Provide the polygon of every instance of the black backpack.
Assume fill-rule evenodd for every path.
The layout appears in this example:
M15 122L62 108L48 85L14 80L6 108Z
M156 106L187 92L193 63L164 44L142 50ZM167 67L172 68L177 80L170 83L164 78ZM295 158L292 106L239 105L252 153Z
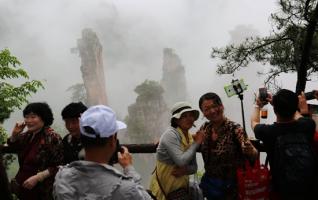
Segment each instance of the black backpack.
M316 155L312 148L312 144L311 143L304 132L299 132L297 133L289 133L281 135L277 138L275 146L275 164L274 164L276 171L276 182L279 189L283 196L294 195L302 195L307 194L313 189L311 189L315 182L316 177L317 165L317 160Z

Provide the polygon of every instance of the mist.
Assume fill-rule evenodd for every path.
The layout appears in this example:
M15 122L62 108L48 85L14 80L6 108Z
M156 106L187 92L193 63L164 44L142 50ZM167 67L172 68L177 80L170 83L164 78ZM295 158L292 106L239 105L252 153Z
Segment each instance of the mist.
M233 77L228 75L220 76L215 73L217 61L210 58L211 48L224 46L233 40L233 30L237 37L243 38L252 34L246 30L251 29L260 36L268 35L271 29L269 22L269 14L278 10L276 1L230 0L173 0L118 0L114 1L106 0L79 0L75 1L67 0L0 0L0 49L9 48L13 55L17 56L20 60L32 79L44 80L45 89L32 96L29 101L45 101L54 109L55 123L62 123L60 112L64 106L70 102L71 93L65 90L72 85L83 82L80 70L81 60L78 54L72 54L70 49L76 46L76 42L81 36L82 29L91 28L98 36L103 47L103 57L106 85L109 105L114 108L120 118L124 118L127 113L127 106L135 102L136 94L132 90L146 79L160 81L162 74L162 65L163 47L173 48L180 57L185 68L189 99L196 108L199 97L203 94L210 91L218 93L224 101L227 116L235 121L241 123L240 103L238 98L232 97L226 97L223 87L231 82L232 78L243 78L249 86L244 94L245 116L249 120L250 108L252 104L253 94L262 83L262 77L256 77L256 70L263 70L259 64L242 70ZM16 111L4 124L5 128L10 131L15 121L22 118L21 111ZM248 27L240 32L239 25Z

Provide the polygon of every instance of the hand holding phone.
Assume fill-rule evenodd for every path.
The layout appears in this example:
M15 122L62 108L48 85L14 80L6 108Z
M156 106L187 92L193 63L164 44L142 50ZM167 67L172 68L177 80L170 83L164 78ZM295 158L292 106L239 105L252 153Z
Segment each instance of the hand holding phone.
M15 135L13 136L20 134L22 132L23 132L24 129L26 125L27 124L23 121L24 122L16 122L14 129L13 127L12 135Z
M262 102L267 103L268 102L267 97L268 99L268 93L266 88L259 88L259 98L261 101Z
M132 165L132 156L129 152L127 148L128 147L122 146L121 149L122 147L122 152L117 152L118 156L118 161L120 165L124 168L130 165Z
M124 150L120 144L118 138L116 141L116 150L113 154L109 161L109 164L112 165L118 163L118 152L123 153L124 151Z

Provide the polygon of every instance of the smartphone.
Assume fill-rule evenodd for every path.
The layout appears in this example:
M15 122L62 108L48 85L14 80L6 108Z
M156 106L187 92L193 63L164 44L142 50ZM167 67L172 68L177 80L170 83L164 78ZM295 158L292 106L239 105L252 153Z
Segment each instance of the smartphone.
M316 98L315 95L315 91L314 90L310 92L306 92L305 94L306 100L311 100Z
M236 94L236 93L234 89L233 85L227 85L229 86L225 86L224 89L228 97L230 97Z
M267 102L268 95L267 90L266 88L259 88L259 99L263 102Z
M238 80L237 78L236 80L232 80L232 83L230 85L224 86L224 89L228 97L230 97L234 95L238 95L242 93L243 93L244 90L247 90L247 85L245 84L243 79Z

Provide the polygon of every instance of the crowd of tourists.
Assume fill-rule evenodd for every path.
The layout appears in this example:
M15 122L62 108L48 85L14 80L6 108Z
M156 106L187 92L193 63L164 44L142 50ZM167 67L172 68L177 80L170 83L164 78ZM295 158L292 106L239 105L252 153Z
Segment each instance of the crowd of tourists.
M195 199L217 200L222 199L240 199L237 178L237 169L244 167L246 161L253 165L260 155L248 137L246 132L242 126L225 116L222 100L216 93L210 92L201 96L198 103L199 110L195 109L190 103L184 101L175 103L171 109L170 124L162 134L157 147L154 170L151 176L149 189L141 185L141 177L134 167L132 157L127 147L118 148L117 134L127 127L125 123L117 120L115 112L109 107L104 105L97 105L89 107L80 102L73 102L64 107L61 114L68 132L63 138L50 127L54 120L52 111L49 105L43 102L36 102L28 104L23 111L24 120L15 124L6 144L17 152L19 167L18 172L12 180L8 180L1 154L0 171L1 199L12 199L13 193L19 200L80 199L118 199L143 200L154 199L161 200L182 199L186 200ZM266 98L256 97L254 108L251 117L251 126L256 138L263 144L267 157L271 174L271 185L269 199L309 199L313 196L317 196L315 189L318 185L317 176L318 168L314 136L316 128L316 124L311 118L304 92L299 95L287 89L281 89L275 95L267 94ZM260 110L267 104L272 106L277 120L272 124L262 124L260 118ZM196 157L197 150L201 152L204 164L204 172L198 185L191 185L190 175L196 174L198 169ZM206 119L196 133L190 133L191 129L200 115L200 111ZM113 159L122 167L122 171L113 166ZM318 100L318 90L314 95Z

